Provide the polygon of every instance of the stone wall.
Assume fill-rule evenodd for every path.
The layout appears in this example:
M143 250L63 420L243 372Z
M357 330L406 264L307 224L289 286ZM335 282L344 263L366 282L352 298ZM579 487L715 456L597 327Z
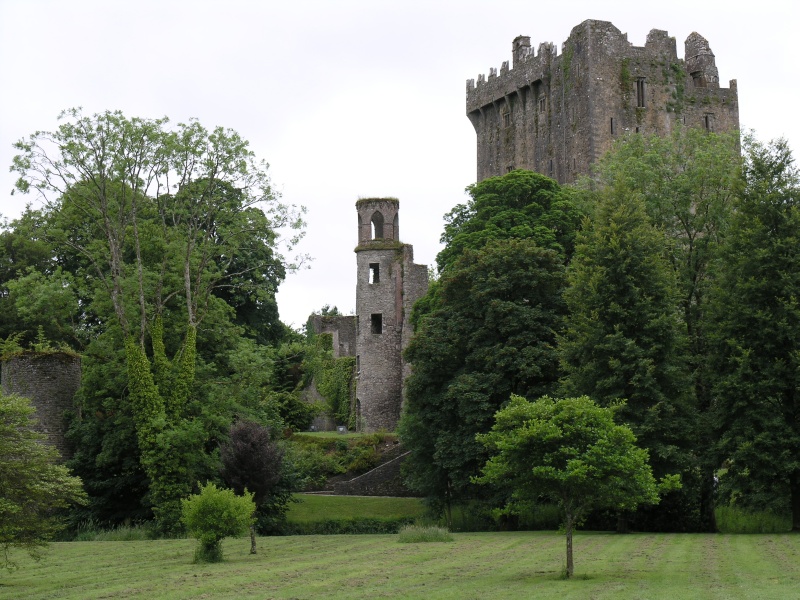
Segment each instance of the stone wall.
M399 456L362 475L348 481L338 482L333 485L334 492L338 495L379 496L412 497L416 495L404 485L400 470L403 462L408 454L398 445Z
M560 54L552 43L542 43L534 54L529 37L519 36L512 43L513 67L506 60L499 71L491 68L489 76L467 81L467 114L475 129L477 137L477 180L503 174L514 168L531 169L565 184L590 171L591 165L610 148L615 139L627 133L639 133L665 135L678 126L700 127L713 131L734 130L739 128L737 83L731 79L729 88L721 88L713 54L706 39L694 32L685 41L685 60L678 59L675 39L665 31L654 29L649 33L644 47L634 47L612 23L588 19L573 29Z
M0 374L3 394L15 394L29 398L36 411L35 416L38 422L34 429L45 435L47 443L56 447L64 459L71 458L71 449L65 437L66 430L65 413L74 409L73 398L80 386L81 378L81 362L78 356L61 353L49 354L39 354L31 352L9 358L3 362Z

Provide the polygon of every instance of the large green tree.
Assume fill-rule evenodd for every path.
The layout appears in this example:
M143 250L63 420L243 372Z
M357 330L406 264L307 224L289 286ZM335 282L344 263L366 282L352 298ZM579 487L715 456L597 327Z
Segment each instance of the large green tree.
M693 429L695 452L702 468L699 493L701 528L714 532L714 460L711 454L708 436L713 427L710 408L712 404L711 381L714 375L709 369L707 295L713 280L711 265L717 256L739 188L740 174L739 132L716 134L693 128L678 127L668 136L629 135L623 138L599 162L596 177L586 187L593 189L611 188L630 196L639 195L654 225L663 232L669 245L667 254L675 271L678 288L678 303L682 316L688 348L686 358L691 374L694 399L697 410L696 425Z
M726 468L719 484L727 500L752 508L791 511L793 530L800 530L800 357L800 176L788 145L782 139L767 145L751 140L747 147L743 188L718 267L720 272L713 299L715 353L712 365L717 375L714 391L714 409L719 435L717 460Z
M564 372L563 389L567 396L588 395L603 407L625 401L617 414L618 419L630 426L642 445L648 449L655 474L659 478L671 473L692 474L697 466L691 458L693 426L695 422L690 381L685 368L685 353L674 272L667 261L665 236L652 226L639 196L620 189L607 189L600 197L591 222L587 220L578 238L576 251L568 270L568 286L565 297L569 312L567 330L558 342ZM680 497L679 506L690 509L693 505ZM688 516L682 513L680 520L685 527ZM619 526L625 528L625 520L620 518Z
M485 449L475 441L475 433L489 431L494 413L508 400L511 393L534 397L553 391L558 379L558 361L555 348L556 335L562 328L564 273L562 258L554 251L541 248L533 241L512 239L496 241L479 250L466 250L440 277L436 309L421 318L405 355L414 366L406 385L406 402L399 429L403 442L411 451L406 468L410 485L447 508L451 503L474 495L470 480L486 460Z
M35 557L39 557L39 551L54 534L62 528L58 510L73 503L85 501L85 495L79 478L72 476L66 467L56 462L59 456L56 449L43 443L44 436L33 431L34 421L33 417L34 409L25 397L0 395L0 552L0 568L12 568L14 564L9 553L13 548L22 548Z
M149 480L150 497L162 526L173 527L180 521L179 499L188 493L193 465L209 441L202 425L189 410L196 386L198 326L227 306L223 300L238 296L256 304L275 294L269 283L279 281L288 265L277 249L279 227L301 228L298 212L279 202L271 187L265 163L257 161L238 133L220 128L209 131L193 120L169 130L166 119L127 118L117 111L85 116L77 109L63 112L61 125L53 132L38 132L19 142L13 168L21 175L16 188L23 192L36 190L60 223L49 234L56 244L70 249L83 275L90 278L92 309L108 329L110 314L124 350L131 421L135 429L141 464ZM171 341L164 334L183 331Z
M534 502L546 498L559 504L563 514L566 539L566 577L574 575L572 532L592 509L632 510L641 504L654 504L658 502L658 490L648 462L648 452L635 445L636 438L628 427L614 423L613 409L600 407L586 396L556 400L546 397L531 402L516 395L508 405L497 413L490 432L478 436L478 440L488 448L490 455L477 482L494 484L510 491L512 500Z

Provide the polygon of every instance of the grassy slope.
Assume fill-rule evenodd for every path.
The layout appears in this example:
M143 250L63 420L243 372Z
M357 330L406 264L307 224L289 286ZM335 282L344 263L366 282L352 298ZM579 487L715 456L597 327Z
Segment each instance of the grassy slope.
M800 596L800 536L788 534L756 535L597 534L580 532L575 538L576 579L567 582L557 578L563 561L564 540L558 533L502 533L456 534L453 543L399 544L395 536L305 536L259 539L259 555L249 556L247 539L226 541L227 562L214 565L191 565L193 542L185 539L148 542L93 542L53 544L48 557L38 564L22 559L18 572L0 574L0 599L26 599L167 598L427 598L479 599L526 598L624 599L733 598L787 599Z
M303 522L318 521L322 519L348 519L356 517L375 518L382 519L404 517L421 517L425 511L425 507L420 499L410 498L396 498L349 496L327 496L304 494L297 494L296 498L301 502L290 504L287 519L291 522Z

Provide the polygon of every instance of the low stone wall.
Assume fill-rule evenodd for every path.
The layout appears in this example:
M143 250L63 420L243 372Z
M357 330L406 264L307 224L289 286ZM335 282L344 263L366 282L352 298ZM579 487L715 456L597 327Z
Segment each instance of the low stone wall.
M347 481L333 483L333 490L336 495L380 496L411 497L417 496L404 485L400 471L402 464L409 453L405 451L398 456L366 473Z

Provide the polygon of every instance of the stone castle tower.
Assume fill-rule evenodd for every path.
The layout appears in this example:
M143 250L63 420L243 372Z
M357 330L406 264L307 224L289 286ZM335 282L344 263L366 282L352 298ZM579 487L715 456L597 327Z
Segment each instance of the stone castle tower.
M529 36L518 36L512 43L513 65L503 61L500 71L490 69L489 76L467 81L466 112L477 133L477 181L503 174L515 168L534 170L565 184L574 181L578 175L588 174L593 163L609 150L615 139L628 132L665 135L678 126L702 127L710 131L735 130L739 128L737 82L731 79L729 88L721 88L714 55L706 39L694 32L685 41L685 60L677 59L676 40L665 31L654 29L649 33L644 47L634 47L611 22L588 20L573 28L559 55L553 43L541 43L534 55Z
M413 246L401 242L399 234L399 201L394 198L359 199L356 205L358 217L358 244L355 249L357 274L356 316L328 316L312 315L310 321L316 333L332 334L334 356L356 356L355 395L354 401L358 428L365 431L394 430L399 420L404 392L404 382L410 371L410 365L405 362L402 355L413 333L409 318L413 304L426 293L428 285L427 265L413 264Z

